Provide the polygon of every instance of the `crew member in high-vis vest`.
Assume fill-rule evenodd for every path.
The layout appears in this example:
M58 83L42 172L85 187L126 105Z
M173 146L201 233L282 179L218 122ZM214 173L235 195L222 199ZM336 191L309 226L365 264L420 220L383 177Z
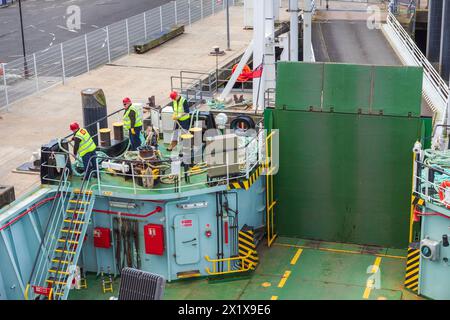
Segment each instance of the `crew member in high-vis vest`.
M142 129L143 121L141 113L139 109L140 108L133 104L130 98L127 97L123 99L123 104L125 111L123 118L124 129L129 131L129 136L131 145L129 151L136 151L141 144L140 135Z
M97 147L91 136L87 130L83 128L81 128L77 122L73 122L75 123L70 124L70 129L74 134L73 138L74 142L74 146L73 151L75 156L78 155L82 158L85 174L85 178L89 178L91 172L96 171L96 160L95 162L96 153L95 151ZM95 172L93 175L95 176Z
M174 131L170 145L166 150L171 151L177 146L180 133L180 127L186 131L190 130L189 129L190 123L190 112L187 100L183 97L179 95L176 91L170 93L170 97L173 102L173 114L172 118L175 122Z

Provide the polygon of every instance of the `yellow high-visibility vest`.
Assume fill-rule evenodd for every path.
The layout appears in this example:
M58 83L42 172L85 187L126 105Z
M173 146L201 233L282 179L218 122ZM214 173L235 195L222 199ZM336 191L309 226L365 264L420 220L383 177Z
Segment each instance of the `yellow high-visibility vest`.
M97 147L95 143L89 133L86 129L81 128L76 132L75 137L79 138L81 141L79 145L78 154L82 157L88 153L91 152L95 151Z
M127 130L131 129L131 120L129 116L130 111L133 110L135 113L136 118L135 121L134 128L138 127L143 125L143 122L140 111L139 110L136 106L132 104L126 111L124 114L123 119L124 129Z
M183 105L185 101L185 99L186 98L182 97L178 100L180 101L174 100L173 103L173 108L175 116L177 117L182 114L185 113L184 110ZM179 121L184 121L190 118L190 114L188 112L187 114L180 118Z

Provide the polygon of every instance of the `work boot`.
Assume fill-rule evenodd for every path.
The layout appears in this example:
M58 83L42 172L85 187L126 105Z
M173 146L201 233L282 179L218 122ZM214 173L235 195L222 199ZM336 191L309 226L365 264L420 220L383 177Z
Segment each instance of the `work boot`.
M176 147L178 142L176 141L172 141L167 149L167 151L171 151Z

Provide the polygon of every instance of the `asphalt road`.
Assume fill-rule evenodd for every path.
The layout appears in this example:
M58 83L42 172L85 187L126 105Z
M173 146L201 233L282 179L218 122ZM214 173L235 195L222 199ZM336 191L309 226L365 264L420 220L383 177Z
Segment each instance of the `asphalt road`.
M26 48L27 54L47 49L52 46L78 36L95 30L118 21L141 13L169 2L171 0L22 0L22 7ZM22 56L22 43L18 3L17 2L8 7L0 9L0 62L8 62ZM67 22L71 14L67 14L68 6L78 5L80 9L80 29L67 29Z
M327 62L355 63L359 64L382 65L401 65L400 61L384 36L381 30L377 29L371 30L367 28L366 21L329 21L321 23L313 23L312 31L313 35L313 45L317 61Z

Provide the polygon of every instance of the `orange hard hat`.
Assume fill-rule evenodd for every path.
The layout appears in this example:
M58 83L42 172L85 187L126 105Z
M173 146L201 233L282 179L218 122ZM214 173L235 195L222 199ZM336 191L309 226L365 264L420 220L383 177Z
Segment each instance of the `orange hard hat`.
M74 122L70 124L70 129L71 131L75 131L79 129L80 128L78 123L76 122Z
M172 91L170 94L170 99L172 100L176 100L178 96L178 93L176 91Z

